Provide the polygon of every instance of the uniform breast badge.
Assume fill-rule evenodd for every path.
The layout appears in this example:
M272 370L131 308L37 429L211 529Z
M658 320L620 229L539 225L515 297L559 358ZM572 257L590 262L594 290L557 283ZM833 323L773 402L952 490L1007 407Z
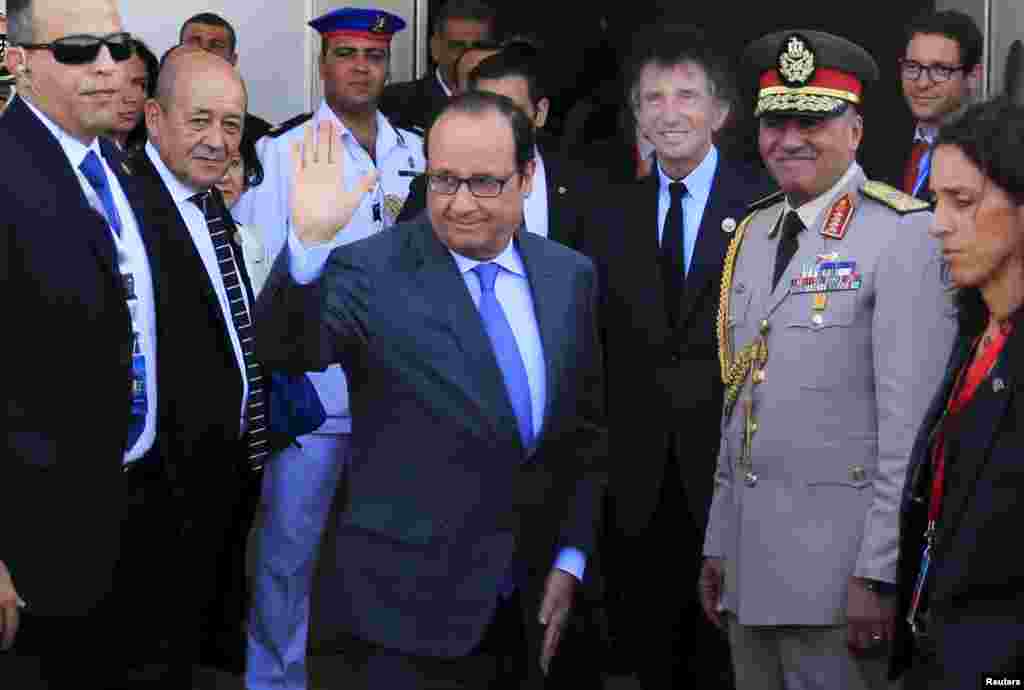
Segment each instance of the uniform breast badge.
M821 235L827 238L838 240L842 240L844 237L855 207L853 201L853 196L848 193L843 195L833 203L828 215L826 221L821 230Z
M384 199L384 209L390 221L394 222L400 213L404 205L405 200L403 198L393 194L385 194Z

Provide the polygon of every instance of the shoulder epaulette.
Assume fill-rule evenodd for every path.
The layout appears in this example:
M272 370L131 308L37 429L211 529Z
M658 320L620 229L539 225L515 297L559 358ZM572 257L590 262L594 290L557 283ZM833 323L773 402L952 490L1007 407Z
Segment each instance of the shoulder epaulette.
M864 195L889 207L900 214L906 214L923 211L931 210L932 205L926 201L918 199L896 188L882 182L870 180L861 185L861 191Z
M747 208L748 214L752 212L775 204L783 200L784 194L782 190L778 190L751 203Z
M266 137L276 138L282 135L298 126L302 125L313 117L313 112L301 114L287 120L286 121L274 126L267 132Z

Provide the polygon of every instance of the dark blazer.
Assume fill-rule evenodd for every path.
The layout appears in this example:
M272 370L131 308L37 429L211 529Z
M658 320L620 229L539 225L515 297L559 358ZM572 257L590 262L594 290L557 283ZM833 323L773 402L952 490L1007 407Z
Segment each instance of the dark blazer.
M450 100L439 83L434 70L432 68L425 76L416 80L387 85L383 91L379 102L378 108L392 124L398 127L421 133L426 129L435 114Z
M120 521L124 504L121 488L121 467L127 439L131 400L131 328L113 243L106 221L90 206L59 143L20 98L15 98L0 120L0 224L4 239L0 292L8 333L3 377L6 402L2 428L5 441L0 458L0 484L7 492L0 506L0 558L11 571L16 588L37 615L77 616L87 614L108 592L118 551ZM140 222L158 295L160 291L157 248L149 229Z
M560 152L555 141L544 136L538 136L537 141L545 168L548 209L549 238L573 249L581 248L587 227L593 223L592 211L601 195L597 178L571 161ZM426 175L420 175L411 181L408 197L398 217L398 222L412 220L426 208Z
M937 659L932 666L916 667L907 675L907 688L959 688L976 686L981 673L1019 673L1024 665L1024 566L1015 554L1023 517L1021 498L1024 491L1024 318L1020 310L1013 318L1015 327L993 372L980 386L949 436L943 506L932 554L929 607ZM961 333L955 342L945 377L922 424L912 452L901 505L900 540L900 598L893 668L897 674L909 666L914 643L905 620L921 558L931 484L931 434L947 403L958 371L970 356L971 345L977 333Z
M347 509L337 532L337 606L331 616L353 635L406 653L447 657L467 654L479 641L496 608L498 588L513 558L523 569L520 579L525 620L535 620L545 579L560 547L574 546L593 554L600 479L606 449L601 400L602 374L596 324L597 282L591 261L564 247L529 233L519 233L516 242L528 274L546 362L547 402L535 453L527 460L498 365L476 308L451 255L437 238L425 215L416 221L334 250L319 281L301 288L290 280L287 251L280 255L258 301L257 354L271 366L293 371L321 370L339 361L348 373L354 425ZM529 625L528 632L538 649L541 626Z
M168 467L173 479L193 493L200 491L217 476L230 477L229 469L237 469L242 460L238 438L243 389L242 375L231 340L229 328L210 278L187 227L157 171L143 150L126 162L131 174L123 175L123 183L140 202L137 214L140 224L159 229L165 260L161 267L165 299L163 320L158 322L158 359L164 354L163 344L186 341L189 346L170 350L163 362L168 370L179 374L158 380L158 387L172 406L166 413L174 422L174 429L166 429ZM224 214L234 244L239 270L252 306L255 302L230 214ZM224 454L226 445L232 448L233 455L216 464L209 463L210 453Z
M679 451L682 484L687 493L695 523L702 535L710 502L718 448L723 390L720 375L715 328L723 260L733 234L722 231L723 220L730 218L738 224L746 214L747 205L771 191L771 184L761 170L738 166L720 157L707 206L703 215L681 303L679 325L669 328L659 259L658 226L658 174L656 168L646 181L621 186L609 194L605 223L585 238L584 250L597 263L602 287L600 318L605 349L610 441L610 494L614 506L616 527L628 535L637 534L649 523L664 472L669 433L676 431L685 445Z

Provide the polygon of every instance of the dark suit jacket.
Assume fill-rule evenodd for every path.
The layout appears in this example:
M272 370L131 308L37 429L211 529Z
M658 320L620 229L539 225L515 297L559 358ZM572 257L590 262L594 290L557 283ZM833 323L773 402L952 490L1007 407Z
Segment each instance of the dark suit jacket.
M1019 673L1024 666L1024 567L1016 553L1023 513L1021 499L1024 487L1024 314L1019 310L1013 319L1015 328L995 369L981 385L948 437L944 501L932 553L929 606L938 659L934 668L917 668L908 677L908 687L958 688L975 686L981 673ZM923 422L911 456L901 507L900 540L900 597L893 670L900 672L909 664L913 642L905 620L921 558L931 484L931 434L945 408L958 371L970 356L971 344L978 333L961 333L954 345L946 376Z
M162 268L166 315L158 324L158 358L164 354L164 343L187 342L187 347L171 349L164 363L169 370L180 374L158 380L158 390L165 390L169 407L165 412L174 422L174 428L166 430L168 468L172 479L193 493L206 491L203 486L216 483L215 477L231 477L227 470L236 470L242 461L237 443L243 390L243 380L230 337L231 324L227 323L208 273L189 232L170 194L149 158L141 151L126 162L131 174L123 176L124 184L140 202L139 223L159 230L165 258ZM240 271L251 305L255 303L230 214L225 214ZM220 454L222 461L214 464L209 462L210 453ZM232 457L222 457L226 446L233 447Z
M683 444L678 453L682 484L686 490L694 520L702 535L710 502L718 448L723 391L717 352L716 325L722 264L732 235L722 231L723 220L730 217L738 224L746 214L748 204L766 194L772 186L760 170L737 166L720 157L707 206L704 212L681 302L679 325L674 330L669 327L659 260L658 225L658 178L656 168L646 181L618 187L608 198L607 222L585 238L584 252L595 258L602 284L601 321L606 357L610 452L610 494L613 502L616 526L627 535L639 533L649 522L663 476L670 432L677 432Z
M392 84L385 87L380 99L378 108L393 125L412 131L422 132L426 129L433 117L448 101L448 97L437 80L435 70L430 70L425 76L416 80Z
M495 609L499 586L515 552L527 620L535 620L543 584L560 547L574 546L593 554L600 476L606 448L601 401L602 373L596 323L597 278L589 260L551 241L523 232L516 239L529 278L546 361L547 404L535 454L526 460L498 364L476 308L453 259L425 217L333 251L321 280L303 288L290 281L287 252L281 253L259 299L257 351L263 362L298 373L340 362L348 373L354 423L348 507L337 533L338 605L332 614L353 635L409 654L463 656L479 642ZM527 628L539 645L540 625Z
M600 188L596 178L571 161L559 152L556 141L539 135L537 140L545 168L548 211L549 238L573 249L580 249L587 227L593 224L592 211L601 195ZM411 181L408 197L397 219L399 222L412 220L426 209L426 175L420 175Z
M0 290L5 321L9 326L3 377L6 401L2 427L5 441L0 458L0 483L7 491L0 505L0 557L11 571L16 588L35 614L67 616L85 615L107 594L118 551L120 521L124 500L120 490L122 457L126 447L131 400L131 327L112 240L106 221L91 208L59 143L19 97L15 99L0 120L0 224L4 237ZM157 250L147 226L141 225L158 295L160 291Z

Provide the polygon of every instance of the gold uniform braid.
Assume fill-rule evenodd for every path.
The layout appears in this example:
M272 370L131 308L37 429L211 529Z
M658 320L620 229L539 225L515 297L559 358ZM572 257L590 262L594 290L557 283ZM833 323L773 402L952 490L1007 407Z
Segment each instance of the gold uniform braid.
M734 367L732 359L732 348L728 336L728 323L730 308L733 276L738 252L748 226L755 215L756 211L747 216L740 224L728 248L724 263L720 291L720 299L716 325L719 350L719 356L722 380L728 387L730 378L729 374Z

